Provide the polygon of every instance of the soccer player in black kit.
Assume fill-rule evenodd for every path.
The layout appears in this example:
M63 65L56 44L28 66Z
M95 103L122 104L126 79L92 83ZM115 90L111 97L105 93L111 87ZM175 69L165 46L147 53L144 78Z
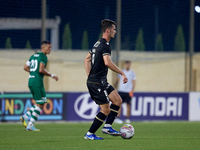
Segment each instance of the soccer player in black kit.
M118 113L118 111L122 103L122 99L121 98L117 92L107 81L107 76L108 68L117 73L121 74L123 78L123 83L126 83L128 80L126 76L123 71L118 68L111 60L111 48L109 42L112 38L114 38L116 31L116 24L113 20L106 19L101 21L101 29L103 33L103 35L101 39L96 42L91 50L87 55L84 61L86 73L88 75L87 84L88 89L92 99L96 102L96 104L100 106L101 109L96 116L90 128L86 134L85 135L84 139L97 140L103 140L103 138L96 136L95 133L103 123L106 118L108 118L107 119L103 128L102 127L102 132L113 136L119 136L121 133L117 131L112 128L112 124L114 120ZM111 100L112 104L110 105L109 103Z

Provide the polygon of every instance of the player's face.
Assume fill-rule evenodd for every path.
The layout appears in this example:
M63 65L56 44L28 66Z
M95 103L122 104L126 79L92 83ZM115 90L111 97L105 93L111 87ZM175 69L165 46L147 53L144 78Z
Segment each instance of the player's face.
M43 49L45 53L46 54L50 54L51 50L51 44L47 44L45 45L44 45Z
M115 25L112 25L112 28L110 30L110 38L114 38L116 33L116 29Z
M129 70L130 68L130 63L126 63L125 66L126 70Z

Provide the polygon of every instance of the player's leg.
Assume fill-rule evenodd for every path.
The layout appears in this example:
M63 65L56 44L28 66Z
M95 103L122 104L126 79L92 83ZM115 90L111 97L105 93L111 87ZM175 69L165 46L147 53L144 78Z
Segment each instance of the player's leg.
M114 122L114 123L121 124L124 122L120 119L121 110L121 106L119 110L118 109L118 114L115 119Z
M108 95L110 100L112 103L110 106L110 111L111 109L110 115L109 113L106 123L107 124L113 125L112 124L114 120L118 114L118 111L121 106L122 102L122 100L120 96L119 95L116 90L114 90Z
M30 115L31 117L33 110L34 112L35 106L35 105L31 107L24 115L20 116L20 120L25 128L26 128L28 124L28 119ZM34 92L32 88L33 87L29 87L29 89L34 99Z
M126 103L127 111L126 118L125 122L127 123L131 123L130 116L130 103Z
M31 118L26 129L30 131L39 131L39 129L36 129L34 125L36 121L37 121L41 111L44 105L45 104L36 104L35 108L31 116Z
M30 110L27 111L24 115L20 116L20 120L25 128L26 128L28 124L28 120L29 116L31 116L33 111L34 111L36 105L35 105L31 107Z
M131 104L130 106L131 100L132 99L129 94L130 93L126 93L125 98L126 99L124 99L126 104L127 110L126 118L125 122L127 123L131 123L130 116L130 110Z
M27 120L29 116L31 116L34 110L36 105L32 106L24 115L25 118L26 116Z
M98 137L96 136L95 133L103 123L107 116L110 112L110 110L109 103L107 104L99 105L101 109L99 113L96 116L89 130L85 136L84 138L86 139L95 140L101 140L104 138Z
M112 128L112 123L113 123L115 119L118 114L118 111L122 103L122 99L121 98L117 92L118 91L114 90L114 89L111 85L111 88L113 88L112 92L108 95L109 98L112 103L110 106L110 112L108 116L105 124L102 130L103 133L115 136L117 136L121 135L121 133L117 131Z
M99 113L98 113L94 119L94 120L90 128L86 134L85 135L84 139L97 140L101 140L104 138L98 137L95 134L95 133L103 123L107 116L110 112L109 101L108 95L107 94L105 90L104 92L104 87L100 84L87 83L87 86L92 99L99 105L101 109Z
M30 131L38 131L38 129L36 129L34 125L36 121L37 121L41 111L44 105L44 103L48 102L47 101L46 98L46 94L44 88L45 87L34 87L34 94L36 105L34 110L31 116L30 122L29 123L26 129Z
M119 110L118 109L118 114L114 121L114 123L121 124L124 122L120 119L121 110L121 106Z
M114 121L114 122L118 124L122 124L124 122L120 119L121 113L121 105L119 111L118 109L118 114ZM123 101L123 93L122 92L118 92L118 93L120 96Z

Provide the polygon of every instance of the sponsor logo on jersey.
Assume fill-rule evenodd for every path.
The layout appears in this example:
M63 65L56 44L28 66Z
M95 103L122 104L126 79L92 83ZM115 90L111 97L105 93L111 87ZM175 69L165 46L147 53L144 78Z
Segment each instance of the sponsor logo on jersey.
M29 75L29 78L35 78L35 76L33 75Z
M39 57L39 54L34 54L34 57Z

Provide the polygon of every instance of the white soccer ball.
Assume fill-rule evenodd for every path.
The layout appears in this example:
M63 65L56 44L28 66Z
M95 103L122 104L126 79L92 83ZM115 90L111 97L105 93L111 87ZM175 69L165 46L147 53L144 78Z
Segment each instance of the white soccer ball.
M131 139L135 133L134 127L133 126L129 124L127 124L123 125L120 129L121 135L122 138L127 139Z

